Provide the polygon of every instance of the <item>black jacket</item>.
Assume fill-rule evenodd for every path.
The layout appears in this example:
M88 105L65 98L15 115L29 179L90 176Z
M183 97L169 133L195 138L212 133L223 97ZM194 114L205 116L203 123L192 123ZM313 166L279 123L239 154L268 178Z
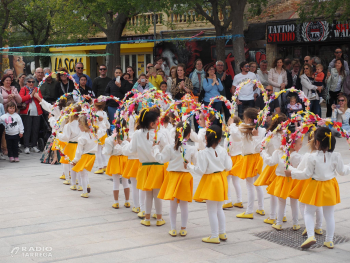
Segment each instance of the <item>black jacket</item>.
M87 86L86 85L84 90L81 86L79 86L79 90L81 95L88 95L92 98L95 98L95 95L92 89L93 88L91 88Z
M105 96L109 96L112 95L120 99L121 101L125 96L125 94L131 90L133 86L130 82L125 80L121 78L121 86L120 88L115 84L116 78L115 78L109 82L105 90ZM112 107L116 107L120 106L113 100L109 100L107 104L108 106Z
M290 70L286 70L287 75L287 79L288 83L286 87L286 89L288 89L292 87L293 86L293 82L292 73Z
M68 83L65 85L63 85L64 92L62 89L61 84L63 82L59 81L58 81L55 88L56 92L56 99L57 99L66 93L72 93L74 90L75 89L74 84L72 80L68 79ZM69 82L69 88L67 92L67 85Z

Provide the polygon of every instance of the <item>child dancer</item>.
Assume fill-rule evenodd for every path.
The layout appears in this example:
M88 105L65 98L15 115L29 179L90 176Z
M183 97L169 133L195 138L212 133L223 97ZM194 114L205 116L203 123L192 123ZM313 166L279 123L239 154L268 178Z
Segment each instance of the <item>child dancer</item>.
M6 113L0 117L0 120L4 122L5 124L5 137L7 146L9 161L12 162L19 162L18 153L18 146L19 140L23 137L24 129L23 123L21 117L16 113L17 111L17 105L12 101L11 101L7 103L5 108L7 113Z
M211 236L203 238L202 241L208 243L213 243L218 244L221 240L226 241L227 237L225 229L225 215L222 208L224 201L228 199L227 193L228 189L226 171L229 171L232 167L232 161L227 152L223 147L219 146L220 140L221 142L222 131L220 127L216 125L211 125L206 131L206 136L207 144L205 149L198 152L198 161L196 166L189 164L189 162L185 162L185 168L188 167L191 173L195 173L203 175L195 193L193 199L200 202L206 200L208 215L211 228Z
M339 187L336 178L336 172L340 175L346 175L350 174L350 167L343 164L341 153L334 152L336 141L330 129L324 127L316 129L315 136L315 146L317 150L316 152L310 154L307 160L306 168L302 171L292 167L287 171L285 172L287 177L291 177L297 179L307 179L312 178L309 184L302 190L299 201L306 205L304 217L307 230L308 239L301 245L301 248L308 248L317 242L314 235L314 220L313 220L317 207L322 207L324 216L326 221L326 229L327 231L324 246L332 249L334 246L333 240L335 227L334 212L335 205L340 203Z
M97 123L98 128L97 137L98 137L100 141L98 144L98 150L96 154L96 160L98 168L99 169L93 173L98 174L103 174L106 170L108 160L106 158L102 153L102 149L105 143L105 139L107 138L107 129L111 128L110 127L110 124L108 120L107 114L104 110L105 106L106 106L106 102L101 102L95 101L94 104L94 108L95 108L97 112L96 113L99 117Z
M116 127L115 129L116 133L109 137L105 141L105 146L102 153L110 156L106 170L106 174L112 177L113 181L113 191L114 201L112 207L119 210L119 190L120 180L121 178L125 196L125 201L124 205L126 208L130 208L129 198L130 194L130 189L128 184L128 180L122 176L127 159L127 157L122 154L122 148L125 143L122 140L125 136L124 132L121 127L126 127L126 121L118 119L116 122Z
M157 198L165 200L170 200L170 214L169 212L171 228L169 234L174 237L177 236L176 223L177 209L179 204L181 211L181 227L180 236L187 236L187 229L186 231L188 216L188 202L192 202L193 190L193 176L183 167L184 157L189 163L193 162L196 166L196 160L197 150L195 146L185 145L180 141L179 137L181 134L178 130L175 136L175 143L166 145L161 153L158 145L154 144L152 151L153 157L160 163L165 163L170 162L167 169L168 173L165 178ZM189 139L191 131L190 125L188 123L184 129L184 123L180 122L176 125L176 129L183 129L183 138L187 140Z
M271 156L264 150L261 154L263 158L265 163L270 166L278 165L275 171L276 177L267 189L267 193L278 198L278 205L277 222L271 226L277 230L282 230L282 224L285 210L286 206L286 200L294 186L299 182L297 180L286 178L284 173L285 167L284 159L282 157L285 153L281 150L275 150ZM290 162L291 166L296 167L298 166L301 160L301 156L298 152L302 146L302 139L298 139L291 147ZM298 223L298 199L290 198L291 207L292 211L293 223L293 230L299 230L300 226Z
M60 162L64 165L65 173L66 177L70 172L73 185L70 189L80 191L84 189L80 185L76 189L75 185L77 174L72 169L73 165L68 162L74 159L76 151L78 144L78 139L82 132L80 130L78 121L79 117L78 115L68 116L69 122L64 127L62 133L57 134L57 137L60 141L68 143L64 149L64 155L69 157L70 160L68 160L64 157L62 157ZM72 112L77 113L81 111L81 105L74 105L72 108ZM65 178L68 179L64 181L63 184L70 185L71 181L69 178Z
M191 133L190 138L194 143L195 141L195 145L197 148L197 150L201 150L205 149L206 141L205 143L206 126L205 117L203 113L200 113L199 116L198 121L199 129L198 134L194 131L192 129Z
M230 136L228 141L225 137L224 144L225 148L229 148L229 154L231 158L233 165L227 177L228 185L228 200L226 200L224 206L223 204L223 209L230 208L234 206L239 208L243 208L242 198L242 194L240 182L240 178L236 175L239 168L238 164L242 158L242 141L236 142ZM242 120L236 116L229 119L227 124L229 128L234 128L239 126ZM231 182L232 182L236 192L237 199L236 203L232 204L232 197Z
M242 124L238 127L231 128L231 136L233 141L237 142L242 141L242 153L243 157L238 165L241 168L237 172L237 176L242 179L245 179L248 193L248 203L246 212L236 215L237 218L253 219L254 205L255 196L254 191L254 187L257 192L258 202L258 210L255 212L260 215L265 215L263 199L263 189L259 186L254 186L254 183L262 171L263 161L260 155L260 151L261 143L266 132L264 128L255 129L256 124L253 122L257 118L258 110L254 108L247 108L244 112L243 116L244 118L244 124Z
M276 177L276 172L277 164L273 166L266 165L262 173L254 183L255 186L265 186L263 185L269 186ZM271 156L274 152L274 151L279 149L281 145L282 135L281 137L282 130L278 130L275 134L271 139L266 145L266 153ZM278 201L277 197L273 195L270 195L270 211L268 219L264 219L264 223L270 224L272 225L276 223L277 214L276 213ZM273 114L271 123L267 130L273 132L277 127L280 123L287 121L287 116L282 113L278 114ZM287 219L284 215L283 222L287 222Z
M151 153L153 143L155 136L154 128L156 130L159 119L159 112L149 109L145 109L140 112L139 123L140 129L135 132L130 143L125 148L124 154L129 155L138 153L139 159L142 165L138 171L137 178L137 188L143 191L146 191L146 206L145 219L141 221L141 224L145 226L151 226L150 217L153 198L154 200L157 217L157 226L161 226L165 224L165 220L162 217L162 203L161 199L157 198L160 189L163 182L165 173L164 164L156 162ZM156 140L160 142L161 147L167 144L167 140L159 134Z
M79 117L78 123L81 134L78 140L78 146L76 151L74 160L71 163L73 167L72 169L73 173L72 174L76 173L80 173L81 177L83 192L80 197L86 198L89 197L87 188L88 184L88 171L90 172L92 170L95 160L95 154L97 151L98 145L94 137L90 134L90 130L87 121L87 116L83 115ZM72 181L75 182L75 180L72 175ZM74 184L71 188L76 186Z

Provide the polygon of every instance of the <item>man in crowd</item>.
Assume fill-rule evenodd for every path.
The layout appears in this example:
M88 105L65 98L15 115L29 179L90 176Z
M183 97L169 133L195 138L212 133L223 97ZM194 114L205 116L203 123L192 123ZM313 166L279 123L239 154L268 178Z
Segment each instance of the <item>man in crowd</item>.
M163 78L159 75L157 75L156 71L152 63L148 63L150 64L147 64L147 69L146 67L147 74L147 78L148 78L150 83L159 90L160 88L160 84L163 80Z
M306 64L310 66L311 67L313 71L311 72L315 72L314 71L312 60L310 56L305 56L304 59L304 65L306 65Z
M266 121L267 127L271 120L271 116L274 112L278 114L281 112L281 111L278 99L275 99L269 104L270 112L267 118L267 123ZM255 103L255 107L260 110L262 110L265 106L265 101L264 103L263 95L259 95L256 100ZM268 98L270 98L273 93L273 87L270 85L268 85L265 89L267 93Z
M56 92L55 87L57 82L56 79L49 76L50 77L46 77L45 82L40 86L41 93L44 99L45 100L50 103L54 103L55 102L57 98L54 96L56 96ZM44 68L43 72L45 76L49 75L51 72L50 68L46 67L47 68Z
M254 95L254 91L255 91L257 87L253 82L249 82L251 83L248 83L242 87L238 96L237 102L238 108L238 114L241 119L243 119L243 113L246 108L255 106ZM244 82L248 80L248 79L252 80L256 80L256 74L253 73L249 71L249 63L246 61L240 63L240 65L241 73L238 74L234 77L232 85L232 93L233 95L235 91L237 86L242 82Z
M5 74L10 75L12 82L11 81L11 86L15 86L18 92L20 92L20 88L21 90L19 83L15 80L14 79L14 74L12 69L6 69L4 72L4 76Z
M78 62L77 64L76 62L75 69L76 73L71 76L74 78L75 82L79 84L79 78L83 75L84 75L86 76L87 80L86 86L90 87L90 88L92 87L92 83L91 79L88 75L84 74L83 74L84 68L84 66L82 62Z
M232 85L232 77L225 72L224 67L224 62L220 60L219 59L216 63L216 75L217 79L220 79L222 84L224 88L221 92L220 90L220 95L225 96L228 100L232 101L231 87ZM226 106L223 104L224 111L225 115L225 117L226 123L230 117L230 113Z
M338 59L342 59L342 49L340 48L336 48L334 53L335 57L330 63L329 66L329 72L331 68L335 68L335 60ZM344 68L347 76L348 74L349 76L349 69L348 62L344 60Z
M107 85L112 79L107 76L107 69L106 65L103 64L99 66L99 71L100 75L94 79L93 83L92 84L92 89L96 97L99 97L100 95L104 95Z
M286 87L286 89L291 88L293 84L292 72L291 71L292 64L290 59L289 58L285 58L287 59L284 59L283 64L284 64L284 68L286 71L287 75L287 79L288 83Z
M35 81L34 85L36 88L43 79L44 77L44 72L42 68L41 67L37 67L39 68L36 68L35 73Z
M267 61L265 60L261 60L260 63L260 69L257 70L257 74L260 80L265 89L269 84L268 79L268 73L269 73L267 69Z

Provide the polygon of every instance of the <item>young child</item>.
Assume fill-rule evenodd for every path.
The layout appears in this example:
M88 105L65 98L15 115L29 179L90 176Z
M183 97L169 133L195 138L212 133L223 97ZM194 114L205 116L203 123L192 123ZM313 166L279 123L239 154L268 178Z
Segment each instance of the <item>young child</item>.
M164 81L163 80L160 84L160 89L162 92L163 93L168 95L169 99L172 99L171 93L169 92L167 92L167 83ZM164 102L165 101L160 100L160 107L161 107L163 111L167 110L170 106L171 105Z
M138 171L137 178L137 189L139 189L146 192L145 219L141 221L141 224L145 226L150 226L150 216L152 208L152 202L154 198L157 217L157 226L161 226L165 224L165 220L162 217L162 203L161 199L157 198L160 189L164 179L165 169L164 164L156 162L155 158L151 154L153 144L155 137L155 129L157 128L157 124L159 120L159 111L145 109L141 111L138 121L140 129L135 131L131 141L125 148L123 152L128 156L137 153L139 157L139 160L142 164ZM157 134L157 142L161 141L159 146L163 147L167 144L167 140L160 134ZM144 211L139 212L144 214Z
M119 190L120 180L121 178L125 196L125 201L124 205L126 208L130 208L130 204L129 200L130 194L130 189L128 183L128 179L124 178L122 175L124 172L125 165L127 161L127 157L122 154L122 148L124 144L125 135L121 127L121 126L126 127L126 121L124 120L116 119L116 125L115 132L112 136L108 137L105 141L105 146L102 153L106 155L110 156L106 170L106 174L112 177L113 181L113 190L114 202L112 207L119 210Z
M67 185L74 184L74 187L71 187L72 190L82 191L83 189L81 185L77 186L79 187L75 189L75 185L77 174L72 170L73 166L69 161L71 161L74 159L76 151L78 144L78 139L82 133L79 127L79 123L78 121L79 117L77 114L69 117L69 122L64 127L62 133L57 134L57 138L62 142L67 143L63 151L64 155L69 157L69 160L64 157L62 157L60 161L64 166L64 173L66 176L66 180L62 183ZM81 106L77 104L72 107L72 112L77 113L81 112ZM70 173L72 181L67 177Z
M17 111L17 105L12 101L11 101L7 103L5 108L7 113L6 113L0 117L0 120L4 123L5 127L5 137L7 146L9 161L12 162L19 162L18 153L18 146L19 140L23 137L24 129L23 123L21 117L16 113Z
M188 202L192 202L193 190L193 176L183 167L184 157L189 163L193 162L196 166L196 160L197 150L195 146L185 145L179 140L180 133L178 130L175 136L175 143L169 144L165 146L161 153L158 145L155 143L152 150L152 154L158 163L165 163L170 162L167 169L168 173L165 178L157 198L165 200L170 200L170 213L169 213L171 228L169 234L174 237L177 236L176 223L177 209L179 204L181 211L181 227L180 236L187 236L187 229L186 231L188 216ZM179 122L176 127L176 129L184 129L183 134L183 138L188 140L190 136L191 130L190 124L187 124L185 128L183 123Z
M206 143L205 139L206 129L206 124L205 117L203 113L200 113L199 116L198 121L199 129L198 134L194 131L192 129L191 133L190 138L194 143L195 141L195 145L197 148L197 150L204 150L205 148Z
M107 138L107 129L111 128L110 127L110 124L108 120L107 114L104 110L105 106L106 106L106 102L101 102L95 101L94 104L94 108L96 109L96 113L99 117L97 123L98 128L97 137L98 137L100 141L98 144L98 150L96 154L96 160L98 168L99 169L93 173L98 174L103 174L106 170L107 165L108 161L104 155L102 154L102 150L105 143L105 139Z
M321 64L317 64L316 67L316 71L313 75L314 80L314 84L312 85L319 86L323 86L323 83L325 75L323 72L323 65ZM322 102L321 99L323 100L323 98L321 96L321 93L317 91L318 94L320 99L320 103ZM311 96L315 96L316 92L315 90L311 90L311 92L314 94ZM315 97L310 97L313 98L317 98Z
M267 164L262 173L254 183L255 186L265 186L263 185L269 186L276 177L276 169L278 164L271 166ZM266 145L266 153L271 156L274 152L274 151L279 149L281 145L282 135L281 137L282 130L278 130L275 134L271 139ZM270 224L272 225L276 223L276 219L277 215L276 213L277 209L278 199L275 195L270 195L270 211L268 219L264 219L264 223ZM267 130L273 132L277 127L280 123L287 121L287 116L282 113L278 114L273 114L271 123ZM287 222L287 219L284 215L283 222Z
M202 175L200 182L194 195L193 199L200 202L206 200L208 215L211 228L211 236L203 238L202 241L208 243L213 243L218 244L221 240L226 241L227 237L225 229L225 215L222 208L224 201L228 199L227 193L228 189L226 171L230 171L232 167L232 161L227 152L223 147L219 146L220 140L221 142L222 131L220 127L216 125L211 125L206 131L206 139L207 143L206 148L198 153L197 159L198 161L196 166L192 165L187 161L185 164L185 168L189 168L190 172Z
M240 182L240 178L236 175L239 168L238 164L242 158L242 141L235 142L230 135L229 140L225 138L224 143L224 147L229 149L229 154L231 158L233 165L227 176L228 186L228 200L226 200L224 206L223 204L223 209L234 207L243 208L242 198L242 194ZM229 119L227 124L229 129L234 128L239 126L242 120L237 116L233 116L235 117ZM231 182L232 182L236 192L237 199L236 203L232 204L232 197Z
M292 96L290 99L290 103L287 106L288 115L290 118L292 114L297 112L301 110L302 110L302 105L299 103L297 103L297 98L296 96Z
M348 165L344 165L341 154L334 151L336 140L329 128L321 127L315 131L315 146L318 151L311 153L307 160L306 166L304 170L299 170L290 166L289 171L285 171L286 176L301 180L312 178L309 184L302 191L298 200L306 205L304 217L307 230L308 239L301 245L301 248L308 248L316 243L314 228L314 217L317 207L322 207L324 216L326 221L326 229L327 231L324 246L332 249L334 246L333 240L335 227L334 213L335 205L340 203L339 187L336 178L336 172L340 175L346 175L350 174L350 168Z
M73 173L80 173L81 177L83 192L80 196L84 198L89 198L88 191L88 171L90 172L92 170L95 160L95 154L97 151L98 145L90 131L87 121L87 116L83 115L78 118L78 125L81 133L78 139L78 144L74 159L71 163L73 167L72 169ZM72 175L72 181L75 182L75 180ZM75 187L75 184L70 188Z
M271 226L277 230L282 230L282 224L284 216L286 205L286 200L294 186L297 184L298 180L291 179L286 177L284 172L285 170L285 166L284 159L281 158L285 153L280 149L278 149L273 152L272 156L268 154L265 150L261 152L261 155L265 161L263 162L270 166L278 165L275 171L276 177L267 189L267 193L278 198L278 203L277 222ZM298 139L291 147L290 161L290 165L294 167L298 166L301 160L301 156L298 152L302 146L302 139ZM292 211L293 223L293 230L295 231L300 229L300 225L298 223L298 199L290 198L290 202Z
M238 142L242 141L242 155L243 157L239 163L237 164L239 168L236 175L241 179L246 180L246 184L248 193L248 203L246 212L236 215L237 218L253 219L254 205L255 196L254 191L254 187L257 192L258 202L258 210L255 212L260 215L265 215L263 199L264 199L263 189L259 186L254 186L254 183L262 172L263 161L260 154L261 143L266 132L264 128L259 127L255 129L256 124L254 122L258 114L258 110L254 108L248 108L243 112L244 122L238 127L232 127L230 130L231 134L230 135L233 141Z

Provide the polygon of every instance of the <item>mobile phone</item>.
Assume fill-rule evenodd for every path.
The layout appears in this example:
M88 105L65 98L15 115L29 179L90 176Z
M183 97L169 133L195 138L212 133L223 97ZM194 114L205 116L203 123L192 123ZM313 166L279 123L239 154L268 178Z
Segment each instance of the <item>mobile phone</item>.
M145 79L141 79L141 82L145 82L147 80Z
M339 109L340 107L340 105L336 105L336 108Z
M120 76L118 76L117 78L116 76L116 81L119 82L120 82Z

